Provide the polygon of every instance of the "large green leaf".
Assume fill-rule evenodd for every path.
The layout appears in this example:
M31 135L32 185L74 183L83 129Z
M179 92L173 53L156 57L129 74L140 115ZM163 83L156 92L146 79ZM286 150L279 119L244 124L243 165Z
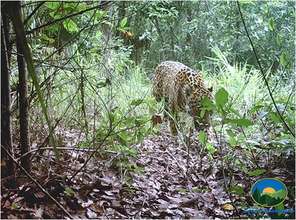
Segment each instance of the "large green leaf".
M218 107L223 108L228 101L228 97L229 95L227 91L223 88L220 88L215 95L215 100Z
M123 18L120 22L120 28L124 28L127 24L127 17Z
M68 19L64 21L63 24L64 28L69 32L71 33L79 31L78 30L78 28L76 23L71 19Z
M269 30L274 31L275 29L275 23L273 18L270 18L269 21Z

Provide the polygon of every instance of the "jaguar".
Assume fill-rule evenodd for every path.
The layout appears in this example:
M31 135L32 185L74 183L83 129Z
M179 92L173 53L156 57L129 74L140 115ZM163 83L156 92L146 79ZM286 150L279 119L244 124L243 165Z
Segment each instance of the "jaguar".
M170 130L173 135L177 135L177 130L175 121L178 121L178 112L184 112L189 113L193 119L195 129L209 128L209 117L211 112L202 110L203 105L202 104L206 96L210 101L212 98L212 88L207 88L200 72L196 71L185 65L179 62L173 61L164 61L157 66L154 73L152 93L158 103L164 98L165 104L165 117L169 117L169 122Z

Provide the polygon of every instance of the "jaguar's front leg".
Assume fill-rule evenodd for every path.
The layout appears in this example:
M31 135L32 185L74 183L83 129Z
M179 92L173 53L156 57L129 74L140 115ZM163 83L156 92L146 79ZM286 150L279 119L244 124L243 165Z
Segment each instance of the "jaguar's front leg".
M191 115L193 119L194 124L194 128L197 130L201 129L200 128L200 125L199 120L200 112L196 107L192 107L191 110Z
M169 105L168 98L164 98L164 111L163 115L164 119L170 118L169 117L169 113L168 115L169 111Z
M178 114L173 104L170 105L169 118L169 122L170 130L171 134L175 136L175 134L176 136L178 132L177 131L177 127L176 122L178 118Z

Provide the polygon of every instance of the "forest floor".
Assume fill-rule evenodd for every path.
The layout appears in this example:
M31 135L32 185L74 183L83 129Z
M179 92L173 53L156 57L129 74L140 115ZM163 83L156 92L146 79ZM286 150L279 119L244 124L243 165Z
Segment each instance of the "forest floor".
M224 191L225 172L223 176L220 160L210 158L205 154L201 155L200 146L197 141L192 141L189 151L185 145L180 143L177 138L172 136L166 131L161 131L159 135L147 137L142 143L134 146L138 151L137 157L124 157L118 153L112 152L107 156L98 155L89 162L85 169L69 181L70 177L81 167L89 156L89 152L79 151L63 151L60 161L54 161L50 155L34 157L32 171L34 178L70 213L73 218L196 218L200 219L211 218L217 218L246 217L240 209L233 204L253 204L248 195L248 190L251 186L251 182L241 175L234 175L236 180L246 189L243 196L230 196ZM2 188L1 211L1 217L18 219L25 218L64 218L68 216L32 182L25 175L18 179L19 188L12 190L5 183ZM74 146L78 140L73 132L68 132L64 137L68 146ZM119 167L117 162L127 160Z

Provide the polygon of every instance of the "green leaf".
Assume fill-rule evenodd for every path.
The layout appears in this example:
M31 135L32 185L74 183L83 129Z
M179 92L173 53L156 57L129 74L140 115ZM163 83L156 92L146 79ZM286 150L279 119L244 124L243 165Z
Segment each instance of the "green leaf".
M122 132L118 134L119 140L120 143L126 146L128 144L129 136L127 132Z
M229 94L228 93L224 88L220 88L215 95L215 99L217 106L221 108L228 102L228 98Z
M95 16L97 20L99 20L103 18L107 15L107 12L106 11L102 11L98 10L95 12Z
M211 154L214 154L217 150L211 143L207 143L206 146L207 151Z
M280 56L280 63L282 66L286 66L288 62L287 61L287 56L285 52L282 52Z
M244 191L243 187L242 187L238 185L234 185L230 187L229 190L230 192L237 195L242 196L245 194Z
M102 88L107 86L107 85L106 81L101 81L97 83L96 86L98 88Z
M71 33L76 32L78 32L78 28L76 24L73 20L69 19L68 19L64 21L63 24L64 28L69 32Z
M275 123L280 123L281 121L280 117L277 112L270 112L269 115L270 120L271 120Z
M211 101L208 97L204 97L201 101L202 108L205 108L203 109L210 111L208 110L213 110L215 106L214 105L212 101L212 99Z
M14 202L11 204L11 208L12 210L19 209L20 208L18 204Z
M80 3L79 4L77 8L79 11L83 11L87 8L87 4L82 2Z
M55 12L57 11L53 11L48 14L52 17L52 18L57 19L61 18L63 15L59 13Z
M275 23L273 19L274 18L270 18L269 20L269 24L268 25L270 30L273 31L275 30Z
M256 169L252 171L247 172L249 173L246 173L250 176L259 176L265 173L266 171L266 169Z
M124 28L127 24L127 17L123 18L120 22L120 26L119 24L120 28Z
M52 10L57 10L60 6L61 3L59 2L46 2L45 5L46 7Z
M66 187L64 191L64 192L67 196L72 197L76 194L75 193L72 188L68 187Z
M198 135L198 139L202 145L205 145L207 140L207 136L205 132L204 131L200 131Z
M235 122L238 126L246 127L254 125L253 124L253 122L251 120L244 118L240 119L236 119Z
M244 118L240 118L242 119L226 119L225 122L226 123L234 124L238 126L245 127L247 127L253 125L253 122L248 119Z
M135 99L131 101L130 105L138 106L139 105L143 103L143 99Z
M115 122L116 118L116 113L112 112L110 112L108 116L109 116L109 119L111 123Z

